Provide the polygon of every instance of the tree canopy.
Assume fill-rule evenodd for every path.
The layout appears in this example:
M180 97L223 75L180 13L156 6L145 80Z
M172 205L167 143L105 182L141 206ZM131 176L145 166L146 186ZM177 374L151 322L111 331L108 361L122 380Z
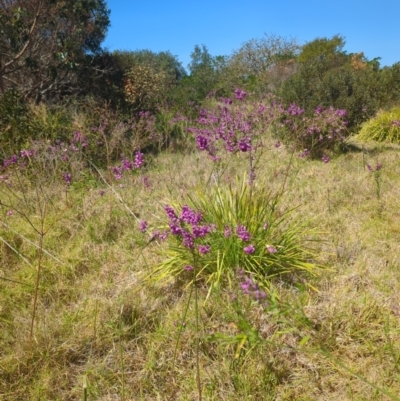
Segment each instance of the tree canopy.
M76 70L84 67L88 55L98 54L101 50L101 44L107 32L110 22L105 0L0 0L0 92L13 88L17 89L27 98L39 100L43 97L48 97L63 91L71 91L74 86Z

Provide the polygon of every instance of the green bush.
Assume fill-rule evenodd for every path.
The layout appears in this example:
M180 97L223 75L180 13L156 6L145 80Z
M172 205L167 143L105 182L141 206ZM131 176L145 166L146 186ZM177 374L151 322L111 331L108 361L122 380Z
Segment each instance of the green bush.
M357 138L364 141L371 141L386 142L400 144L400 106L399 106L391 109L392 110L386 111L382 110L378 112L376 116L363 124Z

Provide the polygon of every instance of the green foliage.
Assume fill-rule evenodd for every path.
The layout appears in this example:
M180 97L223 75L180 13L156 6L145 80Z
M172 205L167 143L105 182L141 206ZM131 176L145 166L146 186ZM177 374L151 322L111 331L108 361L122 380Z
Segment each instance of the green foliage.
M13 88L23 93L25 97L38 101L61 96L71 92L76 83L76 72L78 68L90 68L90 62L86 63L89 54L93 55L100 52L100 47L109 26L109 11L104 0L63 0L59 1L23 0L3 2L0 13L1 38L0 47L0 92Z
M9 90L0 99L0 148L10 154L21 147L28 137L29 127L28 108L21 95L17 91Z
M277 91L278 95L282 98L285 105L295 103L305 109L308 114L312 113L315 108L319 106L345 109L347 113L348 129L354 133L358 126L372 116L380 108L397 101L400 97L400 68L399 63L392 66L380 69L378 58L371 60L366 59L362 52L357 54L347 54L342 50L345 43L343 37L337 35L330 39L324 38L318 38L304 45L298 57L298 67L297 72L284 81Z
M340 55L344 55L343 48L345 44L345 41L343 37L339 35L334 35L331 39L325 38L317 38L309 42L302 46L300 54L298 56L298 61L302 63L315 60L315 59L332 61L335 57Z
M292 279L301 273L316 274L317 266L311 262L313 256L311 251L304 244L304 239L310 232L305 223L291 220L291 210L283 212L278 207L280 195L265 192L264 188L256 186L252 187L244 180L226 188L220 186L210 189L197 191L190 198L190 206L196 210L200 210L206 224L215 225L215 230L201 240L202 245L210 245L210 251L203 255L194 255L192 251L171 238L165 253L165 259L154 269L151 279L155 281L169 280L186 273L183 267L193 264L193 256L198 267L197 278L206 280L210 289L230 282L239 267L249 273L253 274L254 280L265 286L269 285L271 278L278 276L288 276ZM238 236L237 230L239 226L244 226L250 235L249 239L245 241ZM243 248L254 245L254 252L248 254Z
M363 141L372 141L393 143L400 144L400 107L395 107L387 111L382 110L378 112L376 116L363 124L357 138Z

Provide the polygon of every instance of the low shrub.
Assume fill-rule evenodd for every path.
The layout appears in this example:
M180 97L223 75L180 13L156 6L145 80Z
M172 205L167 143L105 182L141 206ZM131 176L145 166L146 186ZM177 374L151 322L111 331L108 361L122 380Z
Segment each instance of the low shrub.
M400 144L400 106L397 106L388 111L380 110L376 116L363 124L357 138L363 141L369 141L386 142Z
M295 276L303 272L315 274L318 267L312 262L313 254L304 241L306 235L311 233L304 222L299 222L291 219L291 210L281 212L278 207L280 196L266 193L264 188L249 184L244 180L226 188L217 186L207 191L200 190L189 197L189 206L176 204L165 207L169 220L164 236L168 233L167 247L163 252L164 260L152 271L151 281L166 281L178 277L183 277L194 265L197 279L202 279L208 283L210 290L224 283L229 283L239 267L252 276L255 281L266 287L274 276ZM186 217L189 213L192 217L190 221Z
M319 106L316 108L311 116L305 115L305 110L295 104L291 104L287 109L282 110L282 115L278 121L273 123L273 132L276 137L297 150L302 150L304 156L319 157L323 157L325 152L335 149L348 135L346 117L346 110L336 109L332 107L326 108Z

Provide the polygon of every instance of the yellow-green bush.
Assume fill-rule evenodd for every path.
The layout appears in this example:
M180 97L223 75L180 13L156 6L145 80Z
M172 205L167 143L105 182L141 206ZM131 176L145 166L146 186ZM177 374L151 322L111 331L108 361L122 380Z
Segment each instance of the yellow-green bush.
M400 106L397 106L388 111L380 110L375 117L365 122L362 126L358 136L358 139L365 141L373 141L395 143L400 144Z

